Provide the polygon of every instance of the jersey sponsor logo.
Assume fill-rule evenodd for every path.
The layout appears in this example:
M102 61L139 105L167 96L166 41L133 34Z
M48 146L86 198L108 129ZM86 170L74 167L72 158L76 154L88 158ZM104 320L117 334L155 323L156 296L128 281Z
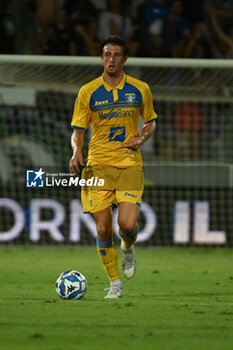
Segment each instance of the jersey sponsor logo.
M136 97L134 93L126 93L125 96L125 98L128 104L133 104L136 99Z
M134 115L134 110L128 110L116 109L118 110L112 109L111 111L107 113L99 112L99 118L102 120L107 119L105 120L110 120L114 118L118 118L133 117Z
M116 141L123 142L125 139L125 126L121 127L111 127L110 130L109 141Z

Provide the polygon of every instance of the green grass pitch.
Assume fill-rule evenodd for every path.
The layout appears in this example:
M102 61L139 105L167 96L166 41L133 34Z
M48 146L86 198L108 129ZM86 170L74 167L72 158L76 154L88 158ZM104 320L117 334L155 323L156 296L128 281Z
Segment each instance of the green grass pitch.
M39 247L35 246L19 247L8 246L0 248L0 350L39 350L90 349L96 350L111 349L144 350L149 349L168 350L229 350L233 350L233 252L231 248L136 248L138 267L136 276L131 280L124 280L124 298L115 300L103 300L106 293L103 288L108 287L108 282L94 247ZM55 281L58 275L68 269L77 269L86 276L88 283L88 291L85 297L79 301L65 301L59 298L55 291Z

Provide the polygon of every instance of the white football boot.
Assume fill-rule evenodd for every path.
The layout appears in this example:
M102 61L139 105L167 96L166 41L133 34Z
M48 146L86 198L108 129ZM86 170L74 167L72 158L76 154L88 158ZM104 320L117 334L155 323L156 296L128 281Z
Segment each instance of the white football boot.
M106 299L114 299L121 298L123 295L123 289L122 284L116 284L118 285L113 285L109 287L111 288L107 288L104 290L109 290L108 294L103 298Z
M129 279L133 277L135 275L136 271L136 260L135 255L134 246L132 246L129 248L125 248L123 244L123 242L121 242L121 246L122 262L122 267L123 273L125 278Z

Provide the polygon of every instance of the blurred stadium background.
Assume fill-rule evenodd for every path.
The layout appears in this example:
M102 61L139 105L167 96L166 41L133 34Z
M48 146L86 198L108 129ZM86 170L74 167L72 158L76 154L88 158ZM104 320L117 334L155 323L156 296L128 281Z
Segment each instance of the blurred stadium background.
M214 60L131 58L126 66L126 72L148 83L152 91L155 109L158 115L157 132L142 148L146 181L140 220L139 245L211 245L232 246L233 242L233 66L232 60ZM98 57L64 57L0 55L0 134L1 138L0 157L0 244L14 243L61 244L95 244L95 225L92 217L88 214L83 215L80 200L80 192L77 188L57 187L26 188L26 170L43 170L50 173L57 172L68 173L68 165L71 154L70 141L71 131L70 124L73 111L74 101L81 86L101 74L102 68ZM85 134L85 152L86 154L90 131ZM117 227L115 223L116 239L117 241Z

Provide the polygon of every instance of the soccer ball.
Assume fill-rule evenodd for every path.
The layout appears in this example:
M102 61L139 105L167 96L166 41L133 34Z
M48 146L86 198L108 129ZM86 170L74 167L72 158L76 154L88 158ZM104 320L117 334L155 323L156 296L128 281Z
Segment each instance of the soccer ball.
M87 281L84 275L83 276L80 272L73 270L69 270L65 272L64 272L57 278L56 285L56 291L59 296L63 299L69 300L80 299L86 294L87 290Z

